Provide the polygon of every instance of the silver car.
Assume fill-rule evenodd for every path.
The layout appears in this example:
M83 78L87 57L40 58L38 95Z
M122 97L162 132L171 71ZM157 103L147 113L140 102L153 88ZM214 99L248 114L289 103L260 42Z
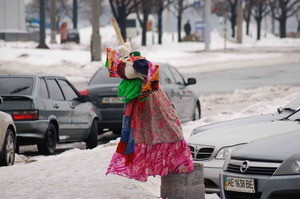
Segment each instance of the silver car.
M300 146L299 142L300 138L300 131L296 129L296 131L286 134L277 135L254 141L246 145L239 147L232 152L231 157L225 162L224 169L220 174L222 198L231 199L238 198L283 199L296 199L300 198Z
M192 136L187 140L192 153L194 162L197 163L202 163L204 168L204 175L205 191L208 193L220 193L220 187L219 174L222 169L224 162L226 158L236 146L248 143L254 140L268 136L273 135L287 133L297 129L300 131L300 126L294 117L300 116L299 112L289 118L288 116L297 111L287 110L280 113L277 113L262 120L251 121L236 123L206 130ZM299 102L299 98L291 104L296 108L295 102Z
M0 166L9 166L14 164L15 155L16 141L16 128L13 121L12 117L8 114L1 111L0 112ZM3 100L0 96L0 104L2 104Z

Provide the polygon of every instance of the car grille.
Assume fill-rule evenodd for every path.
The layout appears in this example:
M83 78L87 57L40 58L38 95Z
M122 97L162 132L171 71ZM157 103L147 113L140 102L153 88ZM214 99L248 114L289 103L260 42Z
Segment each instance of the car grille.
M261 195L261 193L260 192L256 193L243 193L237 192L225 191L226 198L229 199L260 199Z
M196 160L206 160L210 158L211 157L214 150L214 148L212 147L199 147L191 146L191 145L189 146L192 154L193 159Z
M247 160L231 160L228 165L227 170L229 172L247 174L260 175L264 175L271 176L276 170L280 164L281 163L267 162L262 162L248 161L249 165L249 166L243 173L241 170L241 165Z

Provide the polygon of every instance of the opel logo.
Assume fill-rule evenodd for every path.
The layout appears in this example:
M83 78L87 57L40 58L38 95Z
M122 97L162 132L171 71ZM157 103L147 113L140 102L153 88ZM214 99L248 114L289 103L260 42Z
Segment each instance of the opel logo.
M249 161L244 161L240 167L240 169L241 173L245 173L246 171L249 167Z

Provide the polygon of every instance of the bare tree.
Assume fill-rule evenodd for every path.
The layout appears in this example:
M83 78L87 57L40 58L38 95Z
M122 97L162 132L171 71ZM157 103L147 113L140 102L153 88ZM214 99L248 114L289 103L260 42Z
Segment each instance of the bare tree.
M246 34L249 35L250 24L251 18L251 13L253 5L253 4L255 1L256 0L252 1L254 0L249 0L247 1L246 1L245 5L244 14L244 18L246 22Z
M269 5L270 5L273 18L274 18L279 21L279 29L281 39L286 37L286 27L287 19L295 14L300 8L300 0L269 0Z
M146 43L147 39L146 35L147 31L147 25L149 16L153 9L155 4L156 0L140 0L140 2L136 1L138 0L135 0L136 10L138 20L142 28L142 46L146 46L147 45ZM143 15L143 18L140 17L139 11L141 11ZM140 3L140 6L139 4Z
M139 1L135 0L136 1L128 0L109 0L109 1L111 8L111 9L116 20L117 21L120 28L121 33L125 41L127 37L126 32L126 20L129 14L133 12L134 12L135 6L139 4Z
M188 4L189 1L187 0L176 0L176 2L172 5L174 5L173 7L175 8L177 20L177 26L178 38L178 42L181 42L182 41L181 36L182 18L183 14L185 10L191 7L193 7L193 5L192 4Z
M237 5L239 0L227 0L229 4L230 10L230 14L229 18L231 23L232 35L233 39L235 36L235 27L237 23Z
M257 40L260 40L261 36L261 25L262 19L270 13L270 11L267 0L253 0L253 7L252 14L254 17L256 21L257 25Z
M168 7L172 3L173 3L174 0L158 0L157 2L156 0L155 10L157 14L158 22L158 44L162 44L162 38L163 30L162 23L163 19L162 21L163 13L164 9Z

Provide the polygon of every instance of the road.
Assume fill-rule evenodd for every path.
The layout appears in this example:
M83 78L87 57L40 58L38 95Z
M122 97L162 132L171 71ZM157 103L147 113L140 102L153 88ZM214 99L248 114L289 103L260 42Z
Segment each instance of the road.
M237 89L246 89L258 87L262 86L277 85L300 85L300 62L299 64L281 65L275 66L257 67L237 69L228 70L211 72L200 74L184 74L184 78L191 77L195 77L197 80L197 84L189 87L198 95L212 93L229 92L233 91Z

